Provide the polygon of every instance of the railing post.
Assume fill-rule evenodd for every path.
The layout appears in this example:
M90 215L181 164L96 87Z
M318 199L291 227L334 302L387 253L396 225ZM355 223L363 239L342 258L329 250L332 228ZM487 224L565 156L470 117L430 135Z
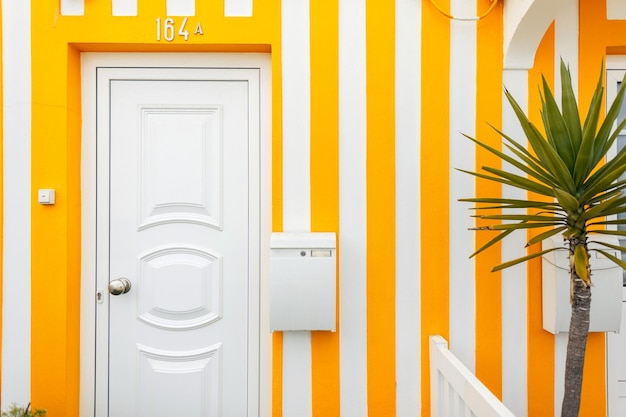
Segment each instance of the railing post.
M439 389L440 391L440 386L438 374L438 361L439 349L448 349L448 343L442 336L439 335L429 336L429 351L430 373L430 417L444 417L440 415L440 408L441 399Z

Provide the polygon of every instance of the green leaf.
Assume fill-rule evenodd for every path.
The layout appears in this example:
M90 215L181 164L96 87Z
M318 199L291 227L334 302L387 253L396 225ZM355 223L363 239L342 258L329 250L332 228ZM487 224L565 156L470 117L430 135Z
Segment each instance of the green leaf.
M540 209L551 212L554 214L558 212L558 214L562 214L562 210L554 204L544 204L537 202L530 201L526 204L520 204L498 205L469 207L468 210L476 211L487 210L485 211L494 210L523 209L527 209L532 208ZM467 201L465 199L458 201Z
M508 220L512 221L516 220L535 221L553 221L564 222L564 216L547 216L524 214L495 214L493 215L481 215L475 216L481 219L492 220Z
M503 145L508 148L514 154L533 171L532 176L538 180L551 187L557 186L558 182L556 178L551 174L545 170L542 166L538 165L532 158L530 158L509 144Z
M520 170L531 176L539 179L543 182L549 179L541 172L537 172L529 166L525 165L514 158L478 140L467 135L462 134L467 138L500 158L502 160L514 166Z
M499 176L508 181L508 184L513 187L530 191L543 195L551 197L553 196L552 189L540 183L519 175L514 174L504 170L490 167L482 167L482 169L492 174Z
M622 236L626 236L626 231L622 230L613 230L603 229L599 229L597 230L589 231L591 232L602 235L607 235Z
M542 206L551 207L556 207L556 205L552 203L539 201L526 200L514 199L500 198L478 197L471 198L462 198L457 201L464 202L482 203L491 204L505 204L510 205L514 207L544 207Z
M620 206L613 207L602 211L597 217L602 217L619 214L622 214L626 212L626 207L623 205L618 205Z
M562 226L542 233L535 236L529 240L526 246L529 246L542 241L557 234L568 228L566 226Z
M500 233L482 246L472 254L471 253L470 258L472 258L487 249L503 239L505 237L511 234L514 230L510 230L508 231L504 231Z
M560 250L563 248L552 248L541 251L519 258L501 264L493 268L491 272L494 272L510 267L529 260L539 257L547 253L558 250Z
M586 201L608 190L612 189L615 185L613 182L619 178L626 170L626 147L620 151L618 155L601 167L586 181L580 201Z
M616 257L608 252L598 249L593 249L595 250L603 255L619 266L623 269L626 269L626 262L622 261L621 259Z
M501 224L497 224L486 226L489 230L515 230L537 228L550 227L554 227L562 222L555 221L553 222L529 223L523 223Z
M587 250L584 245L576 245L574 249L574 268L577 276L583 280L588 286L590 282L589 275L589 261L588 254Z
M575 156L574 151L565 121L559 110L558 106L547 82L542 76L544 102L541 114L546 134L560 158L568 168L570 172L573 172L575 163Z
M465 170L456 168L458 171L466 173L477 177L511 186L511 187L523 189L529 191L535 192L541 194L543 190L539 191L537 187L530 188L526 188L521 184L515 183L504 178L495 177L480 173ZM538 184L522 177L518 177L523 179L526 183L524 184L531 184L536 185ZM493 168L485 167L482 169L488 170L486 169L493 170ZM505 175L509 175L507 172ZM503 170L499 172L504 172Z
M582 135L582 142L577 157L574 173L574 180L577 185L585 180L597 162L594 157L595 153L594 149L595 143L596 131L602 107L603 85L602 87L603 71L601 69L596 88L593 95L583 128Z
M526 156L528 158L534 161L537 165L541 166L541 161L531 153L523 146L517 141L497 128L490 124L488 125L497 132L505 141L509 145L510 145Z
M626 127L626 118L620 122L615 129L609 138L604 142L604 146L598 150L596 148L596 164L601 160L605 158L606 155L623 129Z
M596 134L594 161L598 162L605 156L615 139L616 135L609 136L613 128L614 123L618 116L624 97L626 86L626 76L621 84L616 96L609 109L604 120ZM622 123L617 124L622 126ZM621 130L620 128L617 132Z
M624 247L616 245L611 244L604 241L596 241L591 238L589 239L587 243L593 243L617 250L621 252L626 252L626 247ZM596 249L590 249L593 250L598 250Z
M603 225L626 225L626 219L619 219L615 220L610 220L594 222L588 223L588 226ZM626 207L624 210L626 211Z
M604 63L602 63L597 83L585 120L583 127L583 142L590 138L592 142L597 130L597 125L599 120L602 107L603 85ZM581 144L581 153L583 148Z
M515 99L512 96L509 91L505 89L505 95L518 119L527 139L531 146L535 151L539 160L546 167L548 171L555 173L555 177L558 174L557 169L558 165L557 158L561 163L562 167L559 169L567 171L567 167L562 162L554 150L547 143L547 142L536 128L530 121ZM548 150L552 150L553 154L550 156L547 154Z
M535 127L531 125L531 129L534 133L534 135L528 137L530 144L538 155L540 153L539 149L542 149L541 153L545 156L540 159L544 165L554 176L560 187L572 194L576 193L576 188L570 170L557 153L556 150L549 146Z
M556 188L554 190L554 195L559 203L559 205L569 213L575 213L580 209L580 205L576 198L567 192Z
M581 122L580 120L578 107L575 94L573 90L571 76L569 70L561 58L560 65L561 82L562 110L563 116L571 141L571 146L575 155L580 149L582 138Z
M613 214L613 209L626 203L626 197L622 196L617 196L610 199L604 201L584 211L578 219L582 221L588 221L600 217L604 217L610 214Z
M612 183L611 189L610 189L603 193L597 195L591 199L590 199L585 203L591 205L613 197L613 196L622 194L624 189L626 186L626 181L620 181L616 183Z

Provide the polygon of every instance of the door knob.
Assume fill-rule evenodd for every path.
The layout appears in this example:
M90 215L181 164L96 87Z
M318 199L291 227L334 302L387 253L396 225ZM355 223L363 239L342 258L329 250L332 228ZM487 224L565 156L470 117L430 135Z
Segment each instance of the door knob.
M110 281L108 288L111 295L115 295L115 296L127 293L131 290L131 281L126 278L120 278Z

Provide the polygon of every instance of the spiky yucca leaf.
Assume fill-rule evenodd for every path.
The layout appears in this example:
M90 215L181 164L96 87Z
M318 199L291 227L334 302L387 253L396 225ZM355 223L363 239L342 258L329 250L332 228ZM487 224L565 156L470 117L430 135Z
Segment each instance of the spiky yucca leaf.
M528 149L514 139L492 126L502 137L510 153L499 150L475 138L468 138L503 161L518 169L520 174L512 173L500 168L483 166L479 172L462 171L481 178L547 197L551 201L543 201L539 199L517 200L502 198L468 198L459 200L476 204L477 217L493 223L475 229L501 231L498 235L478 249L473 256L492 246L514 231L546 228L527 243L532 244L561 232L564 238L585 244L589 233L607 234L625 236L624 232L605 230L606 225L626 224L621 220L606 220L606 216L626 213L626 197L622 194L626 186L626 181L616 182L626 171L626 148L622 149L612 160L604 161L606 154L615 141L620 130L626 126L626 120L622 121L614 128L626 91L626 79L622 84L603 121L600 117L603 97L602 76L604 69L602 65L598 82L582 126L569 70L561 61L561 104L560 108L546 80L542 79L541 104L541 115L544 134L533 124L509 92L504 92L519 121L529 145ZM578 251L574 256L576 269L582 279L588 281L588 260ZM494 271L543 255L543 251L495 266ZM504 214L488 214L493 209L504 210ZM515 210L515 214L506 214L509 209ZM531 208L535 213L526 213Z

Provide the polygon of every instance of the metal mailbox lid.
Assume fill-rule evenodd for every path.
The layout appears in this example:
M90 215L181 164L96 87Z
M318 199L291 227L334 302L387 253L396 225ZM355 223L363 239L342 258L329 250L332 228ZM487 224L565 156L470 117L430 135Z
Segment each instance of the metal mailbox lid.
M294 233L282 232L280 233L272 233L270 240L270 249L336 249L336 232L322 232L300 233Z

